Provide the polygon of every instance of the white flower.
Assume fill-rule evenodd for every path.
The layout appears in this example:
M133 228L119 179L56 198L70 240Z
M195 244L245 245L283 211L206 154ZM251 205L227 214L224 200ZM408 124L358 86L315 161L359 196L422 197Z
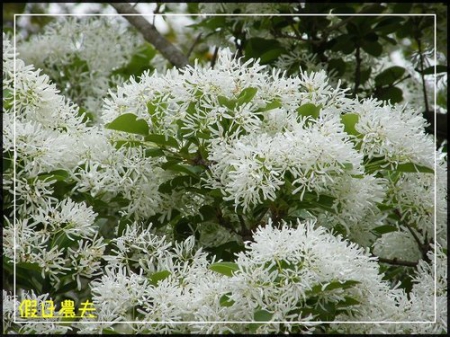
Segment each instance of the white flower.
M380 257L390 259L397 259L401 260L414 262L419 260L422 256L420 248L412 235L404 229L403 231L397 231L385 234L380 237L374 244L373 248L374 254Z
M18 45L18 50L21 58L27 62L43 69L58 85L62 91L78 104L85 107L98 118L97 112L101 107L103 98L107 93L111 81L117 84L121 84L119 80L111 76L113 71L125 65L131 58L140 40L130 32L124 33L125 27L119 19L110 17L90 18L71 18L63 17L44 27L43 34L33 36L29 41L22 41ZM65 86L68 77L71 81L71 86ZM30 52L34 50L40 50L40 53Z
M358 312L360 306L371 306L372 296L384 296L389 289L388 284L381 281L381 277L378 273L378 265L373 257L369 257L369 252L346 240L341 237L327 233L323 227L315 228L313 222L303 223L299 221L293 226L283 222L276 228L270 220L266 227L259 227L253 237L255 241L246 243L247 252L239 253L236 262L239 268L229 282L232 282L230 299L234 300L233 309L233 314L237 318L251 320L253 314L258 308L263 309L273 314L274 320L303 321L308 321L314 318L299 314L291 315L294 310L316 305L320 302L340 302L348 295L361 303L353 307ZM346 290L324 291L331 282L339 282L344 283L349 281L357 281L358 283ZM306 304L309 296L318 296L319 302L315 304ZM311 292L313 287L319 285L323 291L316 294ZM362 315L360 319L368 319Z
M138 305L142 304L142 301L145 290L148 286L148 281L144 276L129 272L127 272L127 267L106 267L101 278L95 280L90 283L90 285L93 295L94 306L100 309L99 311L109 312L109 315L117 317L125 317L128 311Z
M106 244L103 238L95 237L91 239L79 239L77 242L79 246L74 248L70 247L68 249L68 260L70 259L72 275L72 278L77 280L77 289L81 291L81 277L91 278L102 274L101 263L105 250Z
M111 250L111 254L105 255L103 258L113 266L121 267L125 267L131 270L138 267L147 273L152 273L161 270L160 261L170 257L167 252L171 244L166 241L165 237L160 237L152 232L151 227L145 228L142 224L134 223L127 226L120 236L112 240L114 246Z
M431 136L426 134L424 129L425 125L425 121L420 112L410 109L406 107L386 105L382 106L381 102L373 100L363 100L355 109L355 113L359 114L359 120L355 126L356 130L362 135L361 147L361 151L370 158L383 156L390 163L396 163L398 164L412 162L416 164L433 168L435 147Z
M54 206L48 206L37 211L37 214L33 215L34 222L41 224L53 231L57 233L62 231L66 234L68 238L73 240L73 237L83 237L85 238L90 237L99 230L93 227L96 216L92 208L83 203L76 203L70 199L66 199Z

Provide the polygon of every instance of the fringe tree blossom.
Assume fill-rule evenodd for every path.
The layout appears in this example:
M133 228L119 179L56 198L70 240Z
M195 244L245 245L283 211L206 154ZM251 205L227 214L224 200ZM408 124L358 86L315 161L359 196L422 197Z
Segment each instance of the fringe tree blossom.
M270 70L253 59L242 62L227 50L220 51L214 68L195 65L181 70L171 69L164 74L147 72L118 86L109 80L108 71L125 63L128 57L111 44L112 51L95 35L97 27L110 27L110 23L86 21L89 31L74 19L67 25L55 24L45 36L29 43L48 41L48 51L70 63L74 60L68 51L72 50L90 69L105 51L106 65L87 82L85 69L75 71L87 86L99 82L99 91L77 93L81 99L91 97L97 104L105 97L98 121L94 127L87 123L78 107L62 96L48 78L16 57L7 36L3 36L5 224L3 233L8 292L4 292L4 333L163 333L319 333L342 332L375 333L446 333L446 251L442 248L446 241L446 184L434 185L434 178L445 181L446 159L424 132L425 121L413 110L369 100L351 99L343 88L331 86L325 72L302 72L297 76L288 76L277 69ZM51 330L39 323L13 323L13 304L29 296L38 300L72 298L79 302L90 297L96 308L97 318L84 318L72 323L52 321ZM434 320L434 277L437 277L437 324L408 324L397 321ZM11 295L14 263L20 288L15 298ZM398 283L391 275L397 271L413 282ZM56 42L60 32L75 34ZM127 39L112 31L118 40Z
M63 20L56 20L45 27L43 34L35 35L28 41L23 41L18 44L18 51L24 61L42 69L49 75L63 93L74 102L88 110L98 120L98 112L101 108L103 98L107 93L111 85L117 85L123 81L117 76L113 76L114 71L128 63L137 49L138 44L142 42L138 37L127 31L119 18L96 18L84 17L80 18L70 17ZM70 85L66 84L70 79ZM110 42L105 45L104 41Z

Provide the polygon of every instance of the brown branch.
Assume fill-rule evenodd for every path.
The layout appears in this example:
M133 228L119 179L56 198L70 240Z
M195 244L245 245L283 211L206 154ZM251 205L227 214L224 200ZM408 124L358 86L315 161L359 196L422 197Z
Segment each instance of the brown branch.
M201 38L202 34L201 32L197 37L194 42L190 48L188 52L187 57L189 57L193 51L195 47L199 42Z
M216 46L214 50L214 51L211 61L211 69L214 69L214 65L215 66L218 55L219 48Z
M128 3L108 3L120 14L142 34L145 40L152 44L159 52L177 68L182 68L189 64L188 58L176 47L160 34L153 25L149 22L136 10ZM134 14L131 16L128 14Z

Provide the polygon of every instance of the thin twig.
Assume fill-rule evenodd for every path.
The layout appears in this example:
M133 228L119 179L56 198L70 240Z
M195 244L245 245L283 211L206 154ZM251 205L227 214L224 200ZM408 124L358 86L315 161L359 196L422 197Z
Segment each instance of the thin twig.
M215 64L218 56L218 52L219 48L216 46L214 50L213 56L211 62L211 69L214 69Z
M392 84L392 86L396 86L398 84L411 77L412 76L408 74L408 75L405 76Z
M194 49L195 46L197 45L201 38L202 34L201 32L197 37L192 45L189 50L187 54L187 58L189 58Z
M108 3L115 8L118 13L123 15L126 20L131 24L143 35L144 39L150 43L168 60L176 67L179 68L185 67L189 63L187 57L176 47L159 33L154 26L149 22L136 10L128 3ZM128 15L132 13L132 16Z

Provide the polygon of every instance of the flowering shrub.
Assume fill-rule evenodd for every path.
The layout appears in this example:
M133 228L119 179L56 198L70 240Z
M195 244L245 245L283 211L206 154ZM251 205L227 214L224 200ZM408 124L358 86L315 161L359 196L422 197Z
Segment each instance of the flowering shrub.
M404 106L384 104L374 99L361 100L348 98L344 89L329 86L325 72L306 72L290 77L277 70L269 71L256 60L242 62L225 49L221 52L214 68L197 65L163 74L146 72L110 90L97 124L89 125L77 106L60 94L48 77L16 57L9 38L3 35L4 148L4 266L7 283L3 293L5 333L382 333L443 333L447 332L446 249L446 157L436 149L432 137L424 132L425 122L419 113ZM50 319L48 323L14 320L19 302L29 298L44 302L50 298L58 302L68 298L79 304L88 298L95 304L95 317ZM17 287L16 298L11 292L14 274ZM405 322L431 321L426 324ZM437 291L432 287L436 277Z

